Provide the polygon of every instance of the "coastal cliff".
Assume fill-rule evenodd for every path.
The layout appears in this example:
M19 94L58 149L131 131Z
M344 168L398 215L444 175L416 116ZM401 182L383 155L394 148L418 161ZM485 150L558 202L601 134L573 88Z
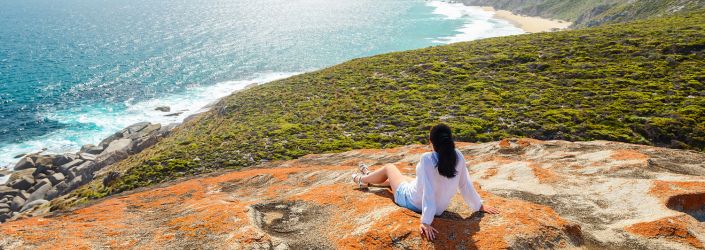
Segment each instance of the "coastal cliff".
M508 10L518 14L530 16L538 16L566 20L574 22L574 28L585 27L590 27L613 23L618 23L648 18L659 17L685 12L697 10L705 8L705 1L701 0L639 0L633 1L611 0L492 0L457 0L467 5L480 6L490 6L499 9Z
M705 176L705 153L604 141L580 142L507 139L502 141L478 144L458 143L458 148L465 156L470 174L484 202L502 210L498 216L471 212L459 196L454 197L448 210L432 222L440 232L437 241L423 241L418 232L419 214L396 206L388 188L357 189L350 177L359 162L372 163L372 169L392 163L411 176L422 153L432 150L427 145L415 145L386 149L364 149L332 154L308 155L296 160L268 162L246 170L215 173L202 177L184 179L99 200L75 209L45 215L47 205L38 209L38 216L0 224L0 249L57 247L78 248L141 248L336 249L505 249L588 248L611 249L686 249L703 248L705 243Z

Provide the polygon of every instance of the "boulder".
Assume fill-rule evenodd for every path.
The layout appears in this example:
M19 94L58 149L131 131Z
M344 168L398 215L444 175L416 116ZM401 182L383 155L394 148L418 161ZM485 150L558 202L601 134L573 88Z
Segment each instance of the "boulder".
M92 175L93 170L94 172L94 167L95 163L90 161L86 161L80 165L70 169L69 173L68 175L69 179L73 179L77 177L78 176L85 176Z
M0 197L10 196L13 197L18 195L20 191L11 187L2 185L1 187L0 185Z
M30 193L24 190L20 190L20 191L17 196L18 197L20 197L26 200L29 198L30 194Z
M28 202L25 204L23 206L20 210L20 212L23 212L45 204L49 203L49 201L41 199L37 200L36 200Z
M58 170L65 175L68 175L70 169L81 164L86 161L80 159L76 159L72 161L67 163L60 166Z
M82 159L88 161L95 161L95 160L97 156L93 154L87 153L80 153L79 155L80 159Z
M38 180L42 179L46 179L47 175L46 173L39 173L35 175L34 176L36 180Z
M158 141L158 137L155 135L139 138L135 140L131 149L132 150L130 151L135 153L140 152L149 147L153 145Z
M131 134L127 137L125 138L130 139L137 139L137 138L149 136L158 132L161 127L161 124L151 124L146 127L138 132Z
M38 200L43 199L45 198L46 194L52 187L52 186L49 180L45 179L44 179L35 184L35 186L31 188L34 189L27 200L27 202L30 202Z
M0 203L0 209L4 209L5 208L9 209L10 208L10 204L6 203Z
M45 199L48 200L52 200L60 195L65 191L67 190L68 186L68 184L64 182L60 182L47 192Z
M172 109L168 106L158 106L160 107L156 107L155 110L157 111L166 112L170 112L171 110Z
M12 201L11 205L10 207L12 211L19 211L25 203L26 200L23 198L19 196L16 196Z
M9 183L14 181L28 176L29 177L33 177L33 173L34 173L36 169L34 168L29 168L27 169L20 170L18 171L14 171L10 176L7 181Z
M123 134L122 132L117 132L112 135L102 140L98 145L102 147L105 148L113 141L122 138Z
M10 183L10 186L15 189L23 190L27 190L37 183L36 182L34 178L28 176L24 176L23 178L16 180Z
M103 146L96 146L91 144L87 144L82 147L81 152L95 155L99 154L104 150Z
M53 155L38 155L35 161L35 165L37 168L42 167L50 168L53 165L54 159L57 156Z
M106 149L100 154L102 155L113 154L111 153L121 152L126 154L129 151L132 141L131 139L119 139L110 143Z
M60 166L67 163L72 161L78 157L77 155L69 153L64 153L66 154L59 155L55 157L53 162L52 165L55 166Z
M55 174L48 176L48 178L53 185L55 185L60 182L63 181L64 181L65 178L64 174L60 173L55 173Z
M147 122L141 122L129 126L126 128L122 130L122 137L124 138L129 136L130 134L135 133L143 129L149 125L151 123Z
M108 186L110 185L116 180L120 177L120 173L113 171L111 171L104 177L103 182L103 186L107 187Z
M67 187L68 185L67 190L73 190L77 188L81 185L83 184L83 176L79 175L74 178L73 177L69 183L68 181ZM88 181L87 179L86 183Z
M24 157L14 166L14 170L22 170L31 168L35 168L35 164L34 160L30 157Z

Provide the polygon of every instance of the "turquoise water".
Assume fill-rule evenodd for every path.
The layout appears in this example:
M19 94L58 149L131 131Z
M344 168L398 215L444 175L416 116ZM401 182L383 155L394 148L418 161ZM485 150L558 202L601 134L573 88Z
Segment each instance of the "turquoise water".
M219 98L252 83L260 83L328 66L354 58L479 38L524 33L505 21L492 19L492 15L475 8L435 1L397 0L358 0L350 1L328 0L139 0L0 0L0 168L14 162L13 155L45 148L56 153L78 150L82 144L99 142L102 138L132 123L146 121L165 123L178 122ZM162 105L171 106L173 112L184 111L181 115L168 117L153 108Z

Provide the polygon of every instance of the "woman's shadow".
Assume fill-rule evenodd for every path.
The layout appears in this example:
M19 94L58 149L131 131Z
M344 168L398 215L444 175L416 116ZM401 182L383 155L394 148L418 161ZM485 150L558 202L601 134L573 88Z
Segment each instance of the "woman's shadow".
M441 232L433 242L434 246L438 249L454 248L456 246L463 246L469 249L478 249L473 240L469 238L465 239L460 238L457 231L461 231L470 236L480 231L480 223L485 215L483 212L475 212L468 217L464 217L460 214L453 211L445 211L439 216L435 216L435 222L432 224ZM356 190L370 193L389 199L391 203L395 204L393 195L389 187L371 186L369 189L358 189ZM408 210L410 213L414 213L420 217L420 213Z

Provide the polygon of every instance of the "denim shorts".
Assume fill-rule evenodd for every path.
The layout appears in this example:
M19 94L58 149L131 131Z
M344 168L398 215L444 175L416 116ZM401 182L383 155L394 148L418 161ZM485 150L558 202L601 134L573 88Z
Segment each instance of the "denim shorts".
M418 213L421 213L421 210L415 206L413 204L408 194L409 194L408 190L409 190L411 183L407 182L404 182L399 185L394 195L394 202L401 207L403 207Z

